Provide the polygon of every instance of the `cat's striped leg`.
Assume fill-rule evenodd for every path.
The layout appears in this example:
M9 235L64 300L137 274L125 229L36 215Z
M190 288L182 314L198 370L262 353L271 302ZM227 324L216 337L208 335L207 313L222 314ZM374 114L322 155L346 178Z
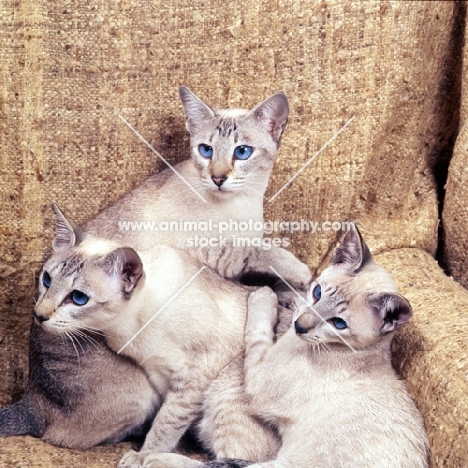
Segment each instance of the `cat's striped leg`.
M229 244L227 246L221 247L200 248L187 251L193 256L206 265L213 269L223 277L233 279L241 279L246 276L256 273L271 277L273 284L278 278L278 274L287 281L295 288L299 290L306 290L312 279L312 275L308 266L300 261L290 252L282 248L272 246L271 248L266 250L262 248L254 247L235 247Z
M247 467L251 465L251 463L247 461L238 459L219 459L221 460L212 461L207 463L203 465L203 468L242 468Z
M244 388L244 357L242 353L221 372L216 380L212 382L205 396L202 418L197 426L198 436L206 448L218 458L225 459L234 457L249 460L253 462L274 459L281 445L279 437L273 428L263 424L250 413L248 402Z
M172 385L165 398L164 402L156 416L151 428L147 435L143 446L140 452L130 451L123 456L119 463L119 468L129 468L135 465L142 465L146 467L146 458L156 453L169 453L174 449L182 436L200 413L204 391L208 386L210 379L205 376L204 370L194 366L186 372Z

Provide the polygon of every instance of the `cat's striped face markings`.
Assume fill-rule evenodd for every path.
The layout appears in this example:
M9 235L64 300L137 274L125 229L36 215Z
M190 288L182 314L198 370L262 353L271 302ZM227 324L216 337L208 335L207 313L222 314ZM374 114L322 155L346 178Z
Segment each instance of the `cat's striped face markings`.
M39 295L34 310L35 319L46 331L57 334L72 332L81 329L100 329L100 325L113 318L123 307L130 297L142 274L142 264L138 254L132 249L120 246L114 242L89 236L82 239L77 227L65 218L58 208L54 207L57 224L56 234L53 245L54 253L44 265L39 278Z
M406 299L399 295L391 275L383 268L374 263L368 249L356 228L347 233L341 245L336 249L331 263L310 287L306 301L313 306L301 305L294 326L298 337L309 342L313 345L326 347L332 344L360 349L374 345L385 336L404 324L412 315L411 307Z
M91 315L94 310L99 307L99 304L107 302L108 298L104 288L96 287L98 278L94 275L91 263L76 249L72 249L68 255L55 254L48 260L44 266L39 279L39 295L34 312L35 319L41 324L44 329L52 333L62 333L71 331L77 328L77 324L85 317Z
M255 193L263 195L270 172L277 154L281 134L286 124L289 112L287 100L281 92L271 97L251 111L243 109L229 109L225 110L211 109L186 88L180 87L180 95L185 109L187 120L187 127L191 136L191 152L192 158L199 172L201 185L204 189L220 196L228 196L233 193L240 192L251 195Z

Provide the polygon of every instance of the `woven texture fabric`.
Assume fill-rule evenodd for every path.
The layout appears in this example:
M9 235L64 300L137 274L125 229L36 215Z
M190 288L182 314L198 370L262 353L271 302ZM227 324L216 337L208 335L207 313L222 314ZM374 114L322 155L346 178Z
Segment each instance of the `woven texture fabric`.
M431 445L431 467L468 467L468 452L466 446L468 435L468 428L465 423L468 412L467 385L468 357L468 342L467 338L468 322L468 292L452 279L446 276L432 257L419 249L398 249L376 255L375 260L391 272L401 293L410 301L414 314L408 325L397 332L393 345L393 359L395 367L406 383L420 410L423 414Z
M443 245L442 258L447 269L464 287L468 287L468 238L467 234L468 230L468 112L468 50L465 46L463 59L462 84L460 114L460 129L450 164L446 188L445 204L443 214Z
M28 436L26 437L13 437L2 440L2 444L0 452L0 466L5 467L38 468L74 468L78 467L95 468L99 468L116 467L120 459L131 447L131 443L125 443L101 446L85 451L76 450L60 449L44 443L40 440ZM177 452L205 462L208 458L205 454L200 454L194 453L182 444Z
M0 282L0 361L1 365L0 404L5 405L19 398L26 384L29 325L39 269L49 252L53 231L50 203L55 201L80 224L165 165L118 118L122 115L172 164L187 158L189 141L176 88L183 83L209 104L218 107L251 107L281 89L290 100L291 114L267 195L267 201L355 114L355 119L271 203L265 201L266 219L322 222L361 219L366 240L374 253L412 247L420 255L434 255L437 247L438 204L435 169L439 156L454 129L446 122L453 89L442 84L453 67L448 58L455 42L461 7L455 2L349 1L244 1L196 0L191 2L143 0L60 2L0 0L0 57L3 72L0 76ZM460 432L456 420L433 408L456 400L434 393L432 383L421 390L410 388L425 416L433 446L433 466L457 466L464 448L448 442ZM407 379L434 379L461 359L462 344L453 342L437 347L418 362L405 358L419 344L418 337L407 331L397 353ZM328 258L341 233L320 231L289 234L292 251L315 269ZM430 282L416 260L395 268L395 276L410 274ZM27 460L37 455L35 443L15 441ZM461 242L466 242L466 230L457 227L457 220L447 214L446 225L451 225ZM420 331L436 340L436 322ZM435 310L421 295L421 302L415 309ZM437 270L433 281L445 281ZM448 431L439 431L443 419ZM456 288L455 298L465 294ZM65 466L58 462L46 466Z

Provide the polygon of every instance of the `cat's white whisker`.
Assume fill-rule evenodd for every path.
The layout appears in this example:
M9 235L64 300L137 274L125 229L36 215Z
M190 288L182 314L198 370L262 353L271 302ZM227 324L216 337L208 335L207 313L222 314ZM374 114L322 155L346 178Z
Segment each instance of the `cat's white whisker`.
M265 197L262 193L258 191L253 189L251 186L249 187L246 186L246 190L249 192L251 192L259 196L260 197L264 198Z
M80 325L80 328L87 331L94 333L101 336L105 336L105 333L99 329L88 326L90 325L83 326L85 325Z
M109 332L107 332L105 333L98 329L92 327L80 325L80 328L87 331L91 332L104 337L107 336L111 338L115 338L116 336L116 335Z
M331 348L324 342L322 342L322 346L325 347L323 348L329 352L331 352Z
M180 198L181 203L192 202L198 202L197 197L192 190L191 190L185 186L181 186L181 191L178 193L182 195L181 200ZM192 182L192 185L196 188L198 192L203 193L206 197L205 191L209 189L207 188L205 184L201 184L197 181L198 182Z
M61 340L62 344L66 345L68 349L68 343L66 339L65 338L64 334L59 334L59 336Z
M80 356L78 350L75 345L74 342L72 335L67 332L64 332L65 334L70 340L76 353L78 361L78 365L80 366Z
M94 349L99 349L101 346L98 342L86 333L78 329L76 330L75 331L75 335L76 334L82 338L82 339L90 344L96 348Z
M248 200L246 192L242 189L241 188L238 192L243 202L247 205L249 204L249 200Z
M79 334L77 329L73 329L70 333L71 333L71 337L72 335L75 339L77 344L80 348L83 353L85 352L85 351L80 340L80 334Z

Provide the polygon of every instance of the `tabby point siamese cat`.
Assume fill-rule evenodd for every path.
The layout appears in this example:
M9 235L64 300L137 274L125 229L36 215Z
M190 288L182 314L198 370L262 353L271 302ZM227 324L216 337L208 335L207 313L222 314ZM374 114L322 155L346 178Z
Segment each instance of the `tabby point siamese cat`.
M183 251L162 245L139 253L114 241L101 238L78 231L55 206L57 229L54 241L54 255L44 264L35 311L35 318L47 332L57 335L80 334L87 330L101 330L111 349L132 359L144 369L159 401L150 394L148 401L140 400L132 403L151 412L155 404L161 404L140 452L130 451L121 460L119 467L150 466L145 459L149 454L172 451L183 434L201 413L204 394L210 383L217 378L221 370L241 354L244 342L244 329L247 310L248 289L220 276ZM129 376L118 374L123 383Z
M244 221L263 221L263 197L277 153L282 132L286 124L289 112L287 98L281 93L275 94L250 111L238 109L219 110L210 108L187 88L180 87L179 92L186 115L186 125L190 134L191 158L175 166L178 175L169 169L156 174L88 222L84 229L91 234L116 241L141 251L162 244L183 249L225 277L236 279L253 272L267 272L271 264L299 289L307 286L311 279L310 270L286 250L274 247L270 249L224 246L205 248L189 248L186 241L194 232L141 231L120 229L119 223L127 221L205 221L211 218L214 223L227 220ZM0 436L31 434L55 445L83 449L105 442L117 442L132 436L141 437L149 427L162 398L141 368L128 358L111 352L98 331L84 330L65 338L45 332L34 319L31 328L29 364L30 370L28 386L21 400L0 411ZM73 225L76 241L80 240L83 232ZM57 223L62 223L62 215L56 210ZM213 235L202 228L197 234ZM60 248L59 241L54 241L54 251ZM197 191L198 195L187 185L186 181ZM236 234L232 230L224 236Z
M394 331L410 319L412 310L408 301L399 294L389 273L373 262L371 255L357 229L352 228L335 251L331 263L310 287L306 301L299 302L297 317L288 331L275 342L273 330L277 315L277 297L267 286L250 294L245 332L245 358L243 362L245 412L243 426L238 414L241 403L237 403L237 416L231 421L231 408L242 395L237 391L239 362L230 364L231 370L219 376L224 382L215 381L216 393L206 398L204 412L209 421L202 421L203 432L210 445L219 447L218 457L237 457L204 464L177 454L153 454L153 468L189 468L196 467L225 468L335 468L375 467L380 468L427 468L429 445L422 418L407 390L404 382L398 378L391 364L390 347ZM277 431L278 439L255 426L249 418ZM233 452L233 438L237 446Z

